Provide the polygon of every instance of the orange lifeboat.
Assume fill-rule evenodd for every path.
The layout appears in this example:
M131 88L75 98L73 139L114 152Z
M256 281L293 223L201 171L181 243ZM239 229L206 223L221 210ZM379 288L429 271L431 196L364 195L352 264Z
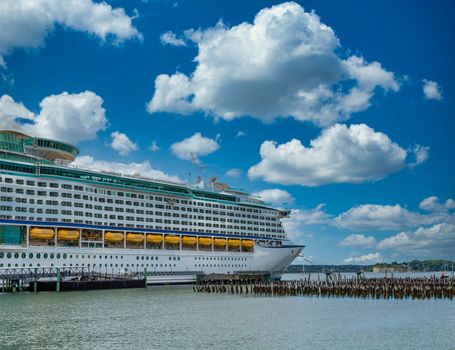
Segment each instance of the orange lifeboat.
M228 243L229 247L236 248L238 248L240 245L240 240L238 239L228 239Z
M163 236L158 234L148 234L146 239L148 244L152 244L153 245L157 244L161 244L163 240Z
M184 236L182 239L182 243L186 246L192 246L196 244L197 242L197 238L192 236Z
M127 233L126 238L128 243L136 244L140 244L143 243L144 239L144 235L143 234L131 233Z
M252 240L242 240L241 243L242 248L245 248L250 249L254 247L254 241Z
M180 238L179 236L171 235L166 235L164 240L166 244L173 245L179 244L180 242Z
M119 243L123 241L124 237L123 233L117 232L106 232L104 236L104 241L110 243Z
M74 229L59 229L57 233L57 240L62 241L75 241L79 239L79 231Z
M226 245L226 239L222 238L215 238L214 241L214 245L217 247L225 247Z
M210 246L212 243L212 238L208 237L199 237L198 242L200 246Z
M46 228L34 227L30 229L29 234L29 238L32 240L50 240L54 238L55 233L53 228Z

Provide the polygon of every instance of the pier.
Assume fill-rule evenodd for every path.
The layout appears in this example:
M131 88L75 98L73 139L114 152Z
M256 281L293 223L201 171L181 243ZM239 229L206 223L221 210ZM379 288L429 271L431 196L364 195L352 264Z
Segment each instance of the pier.
M0 269L0 292L10 292L29 291L33 292L44 291L54 291L58 292L62 291L79 290L106 289L121 288L135 288L146 287L147 281L147 270L145 269L143 273L113 274L95 272L86 267L41 267L39 268L14 268Z
M349 279L343 279L319 281L312 281L308 278L304 280L275 282L269 281L262 281L256 282L249 279L242 279L226 281L202 281L198 284L193 285L193 291L197 293L232 294L239 294L259 296L299 296L322 297L343 297L373 299L416 299L420 300L429 299L453 299L455 295L455 277L439 277L433 276L418 278L372 278L356 277Z

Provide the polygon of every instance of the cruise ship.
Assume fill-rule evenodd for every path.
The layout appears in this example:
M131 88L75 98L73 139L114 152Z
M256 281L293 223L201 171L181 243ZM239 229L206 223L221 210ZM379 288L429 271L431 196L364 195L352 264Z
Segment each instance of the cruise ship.
M276 279L302 251L304 246L294 244L286 237L281 220L289 216L289 211L274 208L242 190L232 188L213 179L206 184L201 183L194 185L145 178L138 175L128 175L80 168L72 165L80 150L76 147L60 141L31 136L16 131L0 130L0 268L69 267L84 267L97 272L112 274L147 271L150 283L182 283L193 280L199 274L230 274L269 273Z

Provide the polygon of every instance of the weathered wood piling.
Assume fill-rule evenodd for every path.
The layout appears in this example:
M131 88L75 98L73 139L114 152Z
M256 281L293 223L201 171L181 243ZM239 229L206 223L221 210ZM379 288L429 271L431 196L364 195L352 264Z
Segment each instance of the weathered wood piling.
M383 299L453 299L455 294L455 277L434 277L404 278L367 278L359 277L348 279L343 279L320 281L305 280L272 282L261 281L259 282L245 279L226 281L206 281L193 285L193 291L200 293L220 293L241 294L259 296L302 296L325 297L341 297Z

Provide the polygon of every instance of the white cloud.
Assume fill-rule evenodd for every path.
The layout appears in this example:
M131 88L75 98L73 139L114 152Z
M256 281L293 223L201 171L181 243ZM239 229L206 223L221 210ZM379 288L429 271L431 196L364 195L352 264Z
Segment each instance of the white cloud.
M424 95L425 98L431 100L442 100L442 90L438 83L434 81L424 79L423 81L423 85L422 87Z
M0 2L0 28L4 28L0 34L0 65L6 66L4 56L17 48L39 48L44 46L44 42L49 33L53 31L56 25L75 30L85 32L98 37L104 42L109 36L113 37L115 43L119 43L132 38L141 38L141 35L132 24L132 17L127 16L123 8L113 8L105 2L96 3L91 0L67 0L63 1L55 0L8 0Z
M452 199L447 199L444 203L440 203L438 197L436 196L431 196L419 202L419 208L428 211L447 211L453 209L455 209L455 201Z
M233 168L229 170L228 170L225 175L228 177L232 178L236 178L240 176L241 172L241 170L237 168Z
M179 142L177 142L171 145L171 150L175 156L181 159L187 160L191 160L193 155L197 162L200 156L205 156L214 152L219 149L219 144L213 139L208 138L201 135L202 134L198 132L193 135Z
M127 155L133 151L138 150L138 145L130 140L126 134L116 131L112 133L111 132L112 141L110 145L111 145L112 149L113 149L123 156Z
M340 228L358 231L363 230L399 230L417 227L423 225L431 225L440 222L450 222L454 220L453 215L448 211L453 209L455 203L452 199L448 199L444 204L440 204L437 198L433 196L423 200L420 204L420 208L433 212L427 214L411 211L398 205L390 205L364 204L352 208L345 212L340 214L330 223Z
M314 12L307 12L297 3L289 2L261 10L256 16L252 24L245 22L229 28L220 21L215 27L202 30L187 30L184 35L198 46L198 53L194 60L197 64L195 71L188 76L178 72L172 75L162 74L155 79L155 93L147 107L150 113L161 111L184 114L200 111L228 120L245 116L252 116L268 122L280 117L291 117L302 121L307 120L324 127L338 121L348 119L352 113L367 109L377 87L387 90L398 90L399 86L392 72L387 71L377 62L368 63L363 57L353 56L343 59L338 56L340 43L333 30L321 21Z
M161 42L166 45L177 46L185 46L187 45L185 41L181 38L177 38L176 34L171 31L169 31L164 33L160 36L160 38Z
M326 224L329 222L332 216L324 211L325 204L320 204L314 208L308 209L293 209L291 212L290 217L282 220L283 226L288 236L289 237L297 241L305 235L307 235L306 230L306 225Z
M455 224L445 223L439 223L427 228L421 227L412 232L402 232L384 239L378 243L378 248L383 249L390 249L403 254L416 257L427 256L435 258L443 258L443 257L451 259L455 258Z
M344 259L345 264L346 263L361 263L359 264L365 263L369 264L381 261L383 259L379 252L375 252L375 253L371 253L364 255L359 256L355 256Z
M394 172L401 170L406 164L406 160L409 154L406 150L390 140L388 136L380 132L376 132L365 124L347 126L345 125L337 124L327 129L323 130L317 138L310 141L310 147L304 146L300 140L295 139L280 145L273 141L264 141L260 148L261 161L249 169L248 174L251 179L261 178L270 183L295 184L306 186L317 186L332 183L358 183L379 180Z
M277 205L290 204L294 201L294 199L290 193L284 190L278 189L269 189L261 191L252 193L252 195L260 198L265 202Z
M342 240L339 244L340 246L351 247L355 246L368 247L374 246L376 243L376 239L372 236L366 236L362 234L351 234Z
M409 152L410 156L414 157L414 161L410 161L408 165L412 168L426 161L429 157L429 152L430 148L429 147L416 144Z
M237 138L243 137L247 135L246 132L245 132L241 130L237 132L236 137Z
M153 140L150 146L149 145L149 150L152 150L150 151L155 152L159 150L160 149L157 143L157 141Z
M116 162L97 160L90 156L78 156L73 164L80 167L101 171L111 172L128 175L136 176L140 176L153 179L163 180L177 182L181 183L182 182L177 175L170 175L158 170L152 168L149 161L145 161L141 163L137 163L133 162L129 163Z
M107 121L105 114L105 109L102 107L103 99L91 91L87 91L77 94L72 94L65 92L58 95L51 95L43 99L40 103L40 112L35 114L27 109L23 104L15 102L9 95L3 95L0 99L0 127L16 130L37 136L61 140L67 142L74 143L95 138L98 131L106 129Z

